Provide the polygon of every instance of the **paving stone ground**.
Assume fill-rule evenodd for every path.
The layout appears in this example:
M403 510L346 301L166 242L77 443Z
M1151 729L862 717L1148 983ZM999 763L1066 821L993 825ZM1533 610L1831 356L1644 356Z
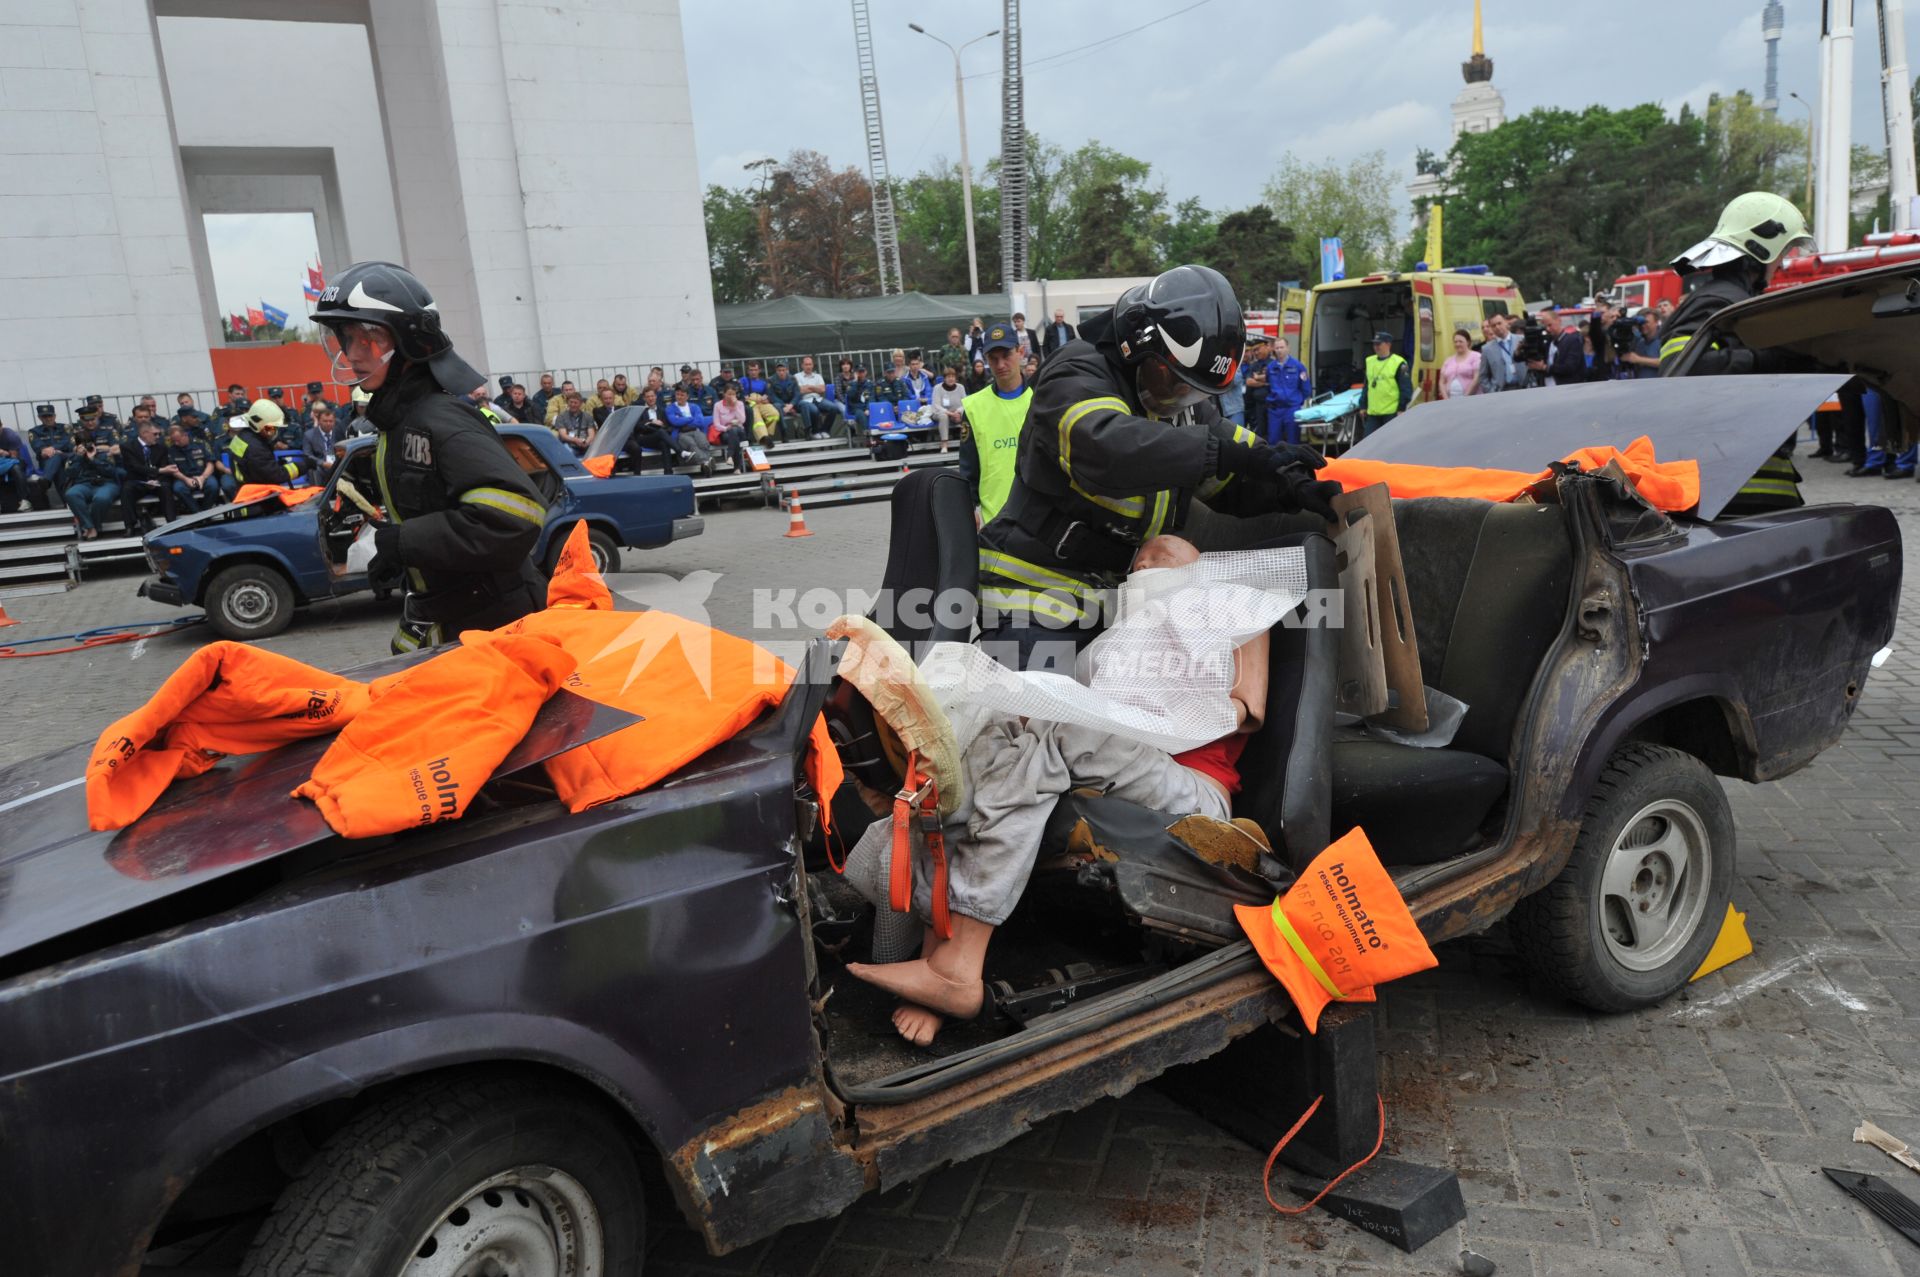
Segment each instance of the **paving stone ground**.
M1920 647L1908 646L1917 604L1907 590L1892 659L1869 680L1847 737L1801 773L1765 787L1728 782L1740 837L1734 903L1747 912L1756 952L1651 1012L1606 1018L1572 1007L1530 982L1499 932L1441 947L1439 968L1382 989L1377 1010L1391 1154L1458 1169L1469 1219L1412 1257L1326 1216L1278 1217L1261 1198L1262 1157L1149 1087L1047 1122L1007 1147L723 1258L710 1259L685 1227L658 1226L648 1269L655 1274L1201 1274L1456 1273L1465 1246L1514 1275L1920 1274L1920 1252L1824 1180L1821 1165L1867 1169L1920 1198L1920 1178L1849 1136L1863 1117L1920 1144L1920 812L1912 776L1920 760ZM815 538L786 541L779 513L735 510L710 519L706 536L628 562L652 574L722 573L705 599L715 623L772 639L771 628L753 625L751 587L871 586L885 556L884 506L810 512ZM0 763L91 735L107 717L134 705L200 638L170 635L147 646L0 664ZM132 598L135 574L98 579L63 597L19 600L7 609L24 622L0 641L173 612ZM364 599L325 606L269 647L337 666L382 653L391 610ZM1920 486L1841 477L1836 467L1806 461L1809 499L1888 503L1910 536L1920 536ZM672 580L622 578L629 589L673 592ZM654 1201L655 1220L671 1218L670 1203Z

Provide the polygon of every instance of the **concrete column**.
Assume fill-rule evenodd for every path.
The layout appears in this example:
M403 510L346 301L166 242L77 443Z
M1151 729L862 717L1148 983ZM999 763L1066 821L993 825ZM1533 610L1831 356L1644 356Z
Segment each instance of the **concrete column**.
M0 283L9 299L0 321L0 384L8 397L65 399L77 393L123 394L209 388L213 378L190 242L186 195L167 98L155 21L146 0L8 0L0 6L0 166L9 175L0 202Z

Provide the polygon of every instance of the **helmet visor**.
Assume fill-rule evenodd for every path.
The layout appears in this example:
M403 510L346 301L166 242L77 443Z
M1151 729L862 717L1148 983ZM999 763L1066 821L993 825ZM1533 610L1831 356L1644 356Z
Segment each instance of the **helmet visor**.
M395 344L392 334L381 325L363 322L343 322L322 326L322 346L332 362L332 379L339 384L358 386L393 359Z
M1193 385L1177 373L1172 364L1157 353L1141 361L1136 376L1136 385L1144 405L1157 414L1170 415L1195 406L1212 396L1206 391Z

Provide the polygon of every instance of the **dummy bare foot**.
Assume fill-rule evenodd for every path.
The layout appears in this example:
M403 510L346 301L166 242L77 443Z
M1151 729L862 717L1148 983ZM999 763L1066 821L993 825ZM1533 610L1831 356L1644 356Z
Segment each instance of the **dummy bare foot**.
M849 964L847 969L850 974L925 1010L942 1015L967 1018L978 1013L984 998L984 984L977 974L970 979L950 977L935 969L929 960L924 958L906 962L879 964Z
M902 1003L893 1011L892 1022L902 1038L917 1046L929 1046L944 1023L943 1017L927 1008L910 1003Z

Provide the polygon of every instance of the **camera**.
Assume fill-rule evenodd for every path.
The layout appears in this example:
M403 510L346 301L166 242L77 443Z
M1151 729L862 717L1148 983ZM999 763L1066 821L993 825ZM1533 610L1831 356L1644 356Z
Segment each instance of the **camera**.
M1549 353L1549 342L1545 325L1534 315L1529 314L1522 319L1521 338L1516 351L1516 361L1522 364L1547 361Z
M1632 352L1633 346L1639 336L1640 324L1637 319L1624 316L1614 319L1607 329L1607 339L1612 351L1613 358L1617 363L1627 354Z

